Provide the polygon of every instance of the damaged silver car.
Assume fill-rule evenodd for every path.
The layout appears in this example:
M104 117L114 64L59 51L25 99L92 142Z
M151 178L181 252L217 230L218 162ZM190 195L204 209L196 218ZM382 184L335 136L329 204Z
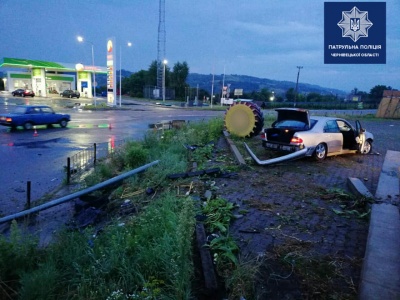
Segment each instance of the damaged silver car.
M277 110L277 119L270 128L264 129L262 136L262 144L265 148L286 153L287 155L265 161L260 161L254 154L249 147L245 144L247 150L254 160L259 164L265 165L298 158L305 156L313 156L317 160L322 161L328 156L332 156L353 153L367 154L371 152L374 138L372 134L361 127L360 121L356 121L354 127L345 119L333 117L310 116L308 110L293 108L281 108Z

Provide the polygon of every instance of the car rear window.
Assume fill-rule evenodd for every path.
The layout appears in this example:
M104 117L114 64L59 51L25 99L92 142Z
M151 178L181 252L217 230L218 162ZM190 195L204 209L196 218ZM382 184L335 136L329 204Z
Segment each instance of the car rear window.
M310 119L310 129L312 129L317 122L318 121L314 119Z
M314 119L310 119L310 128L308 128L308 124L297 120L284 120L277 122L274 124L273 125L274 128L287 128L303 130L308 130L314 127L314 126L317 122L318 121Z
M290 128L301 129L305 129L307 128L307 124L303 122L295 120L282 120L284 121L280 121L276 123L275 124L274 128Z

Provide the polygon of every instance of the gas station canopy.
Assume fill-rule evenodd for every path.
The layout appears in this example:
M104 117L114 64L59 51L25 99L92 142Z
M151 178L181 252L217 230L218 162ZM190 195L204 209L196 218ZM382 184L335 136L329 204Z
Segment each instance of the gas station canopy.
M0 60L0 68L23 68L27 69L38 68L44 69L47 71L72 72L77 72L76 64L64 63L51 62L39 60L35 60L14 58L4 58ZM92 72L95 71L96 73L107 74L107 68L95 66L87 65L83 67L82 71Z
M26 69L23 71L11 71L7 72L7 78L2 79L7 81L8 90L12 91L13 89L22 88L32 89L36 94L45 97L54 94L59 95L61 91L68 89L77 89L86 96L90 98L94 98L94 89L93 84L96 84L94 79L96 74L107 74L107 68L91 65L51 62L39 60L12 58L4 58L0 60L0 68L13 68ZM93 80L90 76L93 75Z

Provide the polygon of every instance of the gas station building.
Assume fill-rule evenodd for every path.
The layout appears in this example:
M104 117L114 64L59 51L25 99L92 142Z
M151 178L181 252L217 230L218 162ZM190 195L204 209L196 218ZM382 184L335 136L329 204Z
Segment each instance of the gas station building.
M20 88L33 90L37 96L48 97L55 96L59 96L61 92L68 89L77 90L81 93L81 97L93 98L93 87L92 82L93 75L100 74L107 74L107 68L105 67L83 65L79 63L75 64L50 62L46 61L12 58L4 58L0 60L0 68L21 69L17 71L6 71L6 78L3 78L5 90L12 92L12 91Z

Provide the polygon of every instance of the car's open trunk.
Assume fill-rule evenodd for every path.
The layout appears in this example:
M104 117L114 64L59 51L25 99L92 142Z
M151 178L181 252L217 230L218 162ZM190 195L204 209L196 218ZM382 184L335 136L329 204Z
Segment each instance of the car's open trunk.
M295 130L279 128L270 128L265 130L266 135L268 141L289 144L295 132L297 132L300 130Z
M303 109L289 108L276 108L277 116L277 121L273 124L271 128L265 129L266 137L268 141L286 144L289 144L293 136L296 132L310 130L310 121L308 111ZM294 122L287 127L282 126L282 127L277 128L275 124L286 120L291 120Z

